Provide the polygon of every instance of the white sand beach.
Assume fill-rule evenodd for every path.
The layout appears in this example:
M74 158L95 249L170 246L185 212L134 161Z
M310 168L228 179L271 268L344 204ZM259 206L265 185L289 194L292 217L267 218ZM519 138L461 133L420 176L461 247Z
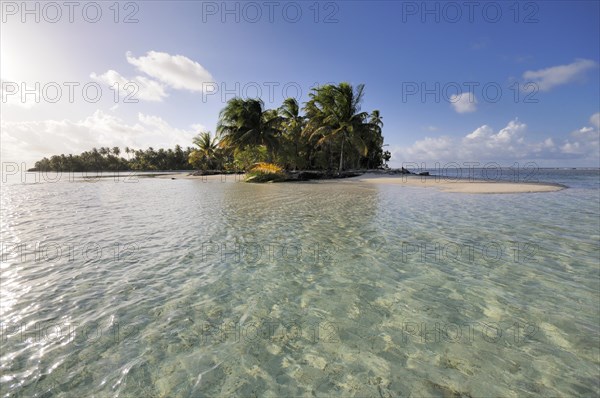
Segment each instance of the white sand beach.
M431 176L399 175L394 176L371 173L366 173L361 176L343 179L327 180L320 180L319 183L347 183L390 184L401 185L411 187L436 188L444 192L455 193L480 194L503 194L526 193L555 192L566 188L557 184L541 183L513 182L497 181L469 180L452 180L448 178ZM178 173L155 176L155 178L166 179L193 179L202 180L206 182L242 182L244 178L244 174L234 175L219 175L197 176L187 175L190 173Z
M437 188L445 192L457 193L480 194L498 194L521 193L552 192L564 189L565 187L554 184L515 182L471 180L452 180L448 178L429 176L406 175L390 176L368 173L358 177L351 178L344 181L352 181L364 183L383 184L394 184L408 186L412 187Z

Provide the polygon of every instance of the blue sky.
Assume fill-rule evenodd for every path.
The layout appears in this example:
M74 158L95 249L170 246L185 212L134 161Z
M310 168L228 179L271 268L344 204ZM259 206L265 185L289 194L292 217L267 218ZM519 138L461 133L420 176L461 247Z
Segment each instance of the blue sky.
M2 161L24 161L30 164L43 156L81 152L99 146L166 147L191 145L191 138L201 130L215 131L219 111L233 95L256 96L258 86L267 107L278 107L286 95L305 101L312 85L346 81L367 86L362 110L379 109L383 117L385 140L393 154L391 166L399 166L404 162L482 162L496 162L504 166L532 161L541 166L599 166L600 54L600 3L596 1L492 2L339 1L335 2L228 2L174 1L120 2L118 16L113 1L96 3L78 2L69 21L69 10L59 1L56 9L39 2L26 3L32 13L24 13L22 2L3 2L1 35L2 123ZM136 103L125 103L126 92L119 92L115 102L115 82L137 88ZM81 92L85 84L102 89L98 102ZM39 103L33 94L22 97L23 87L40 93ZM57 85L63 95L53 104ZM68 86L75 84L71 102Z

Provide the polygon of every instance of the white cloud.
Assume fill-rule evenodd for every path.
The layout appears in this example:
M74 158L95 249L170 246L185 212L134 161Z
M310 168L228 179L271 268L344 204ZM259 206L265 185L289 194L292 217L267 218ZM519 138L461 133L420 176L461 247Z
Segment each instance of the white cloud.
M531 151L537 154L543 153L544 151L555 152L556 152L556 146L553 139L552 138L548 138L543 141L539 143L537 143L531 144Z
M586 71L598 65L595 61L583 59L576 59L573 63L551 67L534 71L527 71L523 73L523 78L528 82L532 82L536 83L540 91L547 91L557 86L565 84L582 79Z
M476 111L477 100L472 92L463 93L459 94L455 94L450 97L450 102L454 109L458 113L468 113Z
M137 102L137 100L154 101L162 101L162 99L168 95L165 91L163 85L151 79L141 76L137 76L132 79L127 79L114 70L110 70L100 75L93 73L89 76L95 80L103 83L111 87L118 88L120 93L120 97L125 101Z
M570 133L566 139L561 140L562 144L556 144L554 139L549 137L539 141L527 140L528 130L527 125L514 118L505 127L496 131L488 125L483 125L461 137L426 137L407 147L399 147L392 150L392 165L398 167L404 162L426 163L432 165L436 162L446 163L451 162L487 162L494 161L509 165L515 161L543 159L553 161L559 161L571 160L579 165L588 164L597 164L600 154L600 135L599 128L586 126ZM590 118L591 123L596 123L596 114Z
M596 128L600 129L600 112L597 112L590 117L590 123L592 123Z
M452 137L442 136L433 138L427 137L422 140L417 141L410 147L403 151L402 155L402 160L407 161L420 161L423 159L431 159L452 158L454 150L454 143ZM396 153L393 151L393 157L396 158Z
M126 78L113 69L99 75L93 72L90 77L111 87L117 82L122 99L134 102L138 100L161 102L168 95L165 91L167 87L179 90L183 89L195 92L201 91L206 87L206 83L212 83L213 79L210 73L200 64L182 55L172 55L162 52L149 51L145 56L134 58L129 51L126 55L127 61L149 77L137 76L131 79Z
M35 96L31 94L27 95L23 98L22 93L22 87L29 87L27 88L35 87L35 84L19 83L11 81L0 80L0 98L3 106L14 106L21 107L27 109L31 108L32 106L36 104L35 100Z
M204 125L200 124L192 124L191 126L193 130L200 132L201 131L205 131L206 129L206 127Z
M568 154L583 155L582 156L596 154L596 157L600 151L600 127L598 121L600 114L596 113L590 117L590 122L596 127L585 126L572 132L569 139L565 140L564 144L560 148L562 153Z
M492 128L487 125L483 125L475 130L464 138L463 141L470 142L481 141L494 134Z
M126 55L127 61L139 70L173 88L178 89L183 89L191 91L203 91L206 83L210 83L214 80L210 73L200 64L182 55L172 55L163 52L149 51L146 55L138 58L133 57L129 51Z
M568 154L580 154L581 150L579 142L573 142L575 143L567 142L561 147L561 152Z
M109 146L130 147L139 149L151 146L155 148L171 148L178 144L184 147L191 146L192 137L197 134L199 125L191 126L187 129L180 129L170 125L160 117L142 114L138 114L138 121L130 125L119 117L97 110L91 115L82 120L75 121L67 120L53 120L14 122L1 121L2 137L2 158L11 161L23 161L32 163L29 167L33 167L33 162L47 156L58 154L78 154L94 147Z
M524 156L527 151L527 146L524 142L524 138L527 128L525 124L516 119L511 121L503 128L496 132L488 125L484 125L478 128L471 133L462 138L460 148L456 148L464 155L470 158L478 157L492 158L495 156Z

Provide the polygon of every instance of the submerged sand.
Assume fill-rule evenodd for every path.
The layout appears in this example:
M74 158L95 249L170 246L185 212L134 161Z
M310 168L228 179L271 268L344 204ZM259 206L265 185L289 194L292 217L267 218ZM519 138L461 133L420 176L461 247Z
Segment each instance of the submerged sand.
M553 192L565 189L563 185L547 183L516 182L469 180L452 180L448 178L432 176L400 175L384 175L371 173L367 173L360 176L345 179L327 180L321 180L317 183L346 183L389 184L400 185L411 187L436 188L444 192L457 193L480 194L499 194ZM207 182L240 182L244 180L244 175L225 175L193 176L188 173L176 173L157 176L154 178L169 179L186 179L201 180Z

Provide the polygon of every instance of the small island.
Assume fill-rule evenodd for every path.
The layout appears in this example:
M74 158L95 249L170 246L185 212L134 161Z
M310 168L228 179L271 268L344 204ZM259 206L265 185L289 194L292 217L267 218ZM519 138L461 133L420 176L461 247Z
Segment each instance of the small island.
M355 87L344 82L337 85L329 85L313 88L303 109L295 98L287 98L278 109L265 109L262 99L245 99L238 97L231 99L220 112L215 135L208 131L202 131L192 139L194 147L155 150L152 146L146 150L137 150L126 147L124 151L127 158L122 157L120 147L94 149L78 155L57 155L36 162L33 171L78 172L108 172L131 171L160 172L187 171L183 173L156 176L173 179L182 178L190 179L233 174L244 176L238 180L255 183L338 179L343 178L355 183L400 184L407 186L435 187L445 192L468 193L524 193L557 191L566 188L557 184L530 184L488 181L442 181L426 172L414 173L404 168L391 170L387 165L392 153L383 150L382 117L378 109L368 112L360 110L365 90L363 83Z
M383 150L382 118L378 109L370 112L360 111L365 90L363 83L355 87L346 82L335 85L326 85L314 88L303 109L295 98L287 98L278 109L266 109L261 99L232 98L221 111L215 135L208 131L200 132L193 140L194 147L155 150L152 146L146 150L124 149L127 158L122 157L120 148L95 148L78 155L57 155L37 161L32 171L64 171L77 172L100 171L156 171L193 170L195 175L244 173L247 182L285 181L345 177L358 175L352 172L344 173L349 169L383 169L392 153Z

